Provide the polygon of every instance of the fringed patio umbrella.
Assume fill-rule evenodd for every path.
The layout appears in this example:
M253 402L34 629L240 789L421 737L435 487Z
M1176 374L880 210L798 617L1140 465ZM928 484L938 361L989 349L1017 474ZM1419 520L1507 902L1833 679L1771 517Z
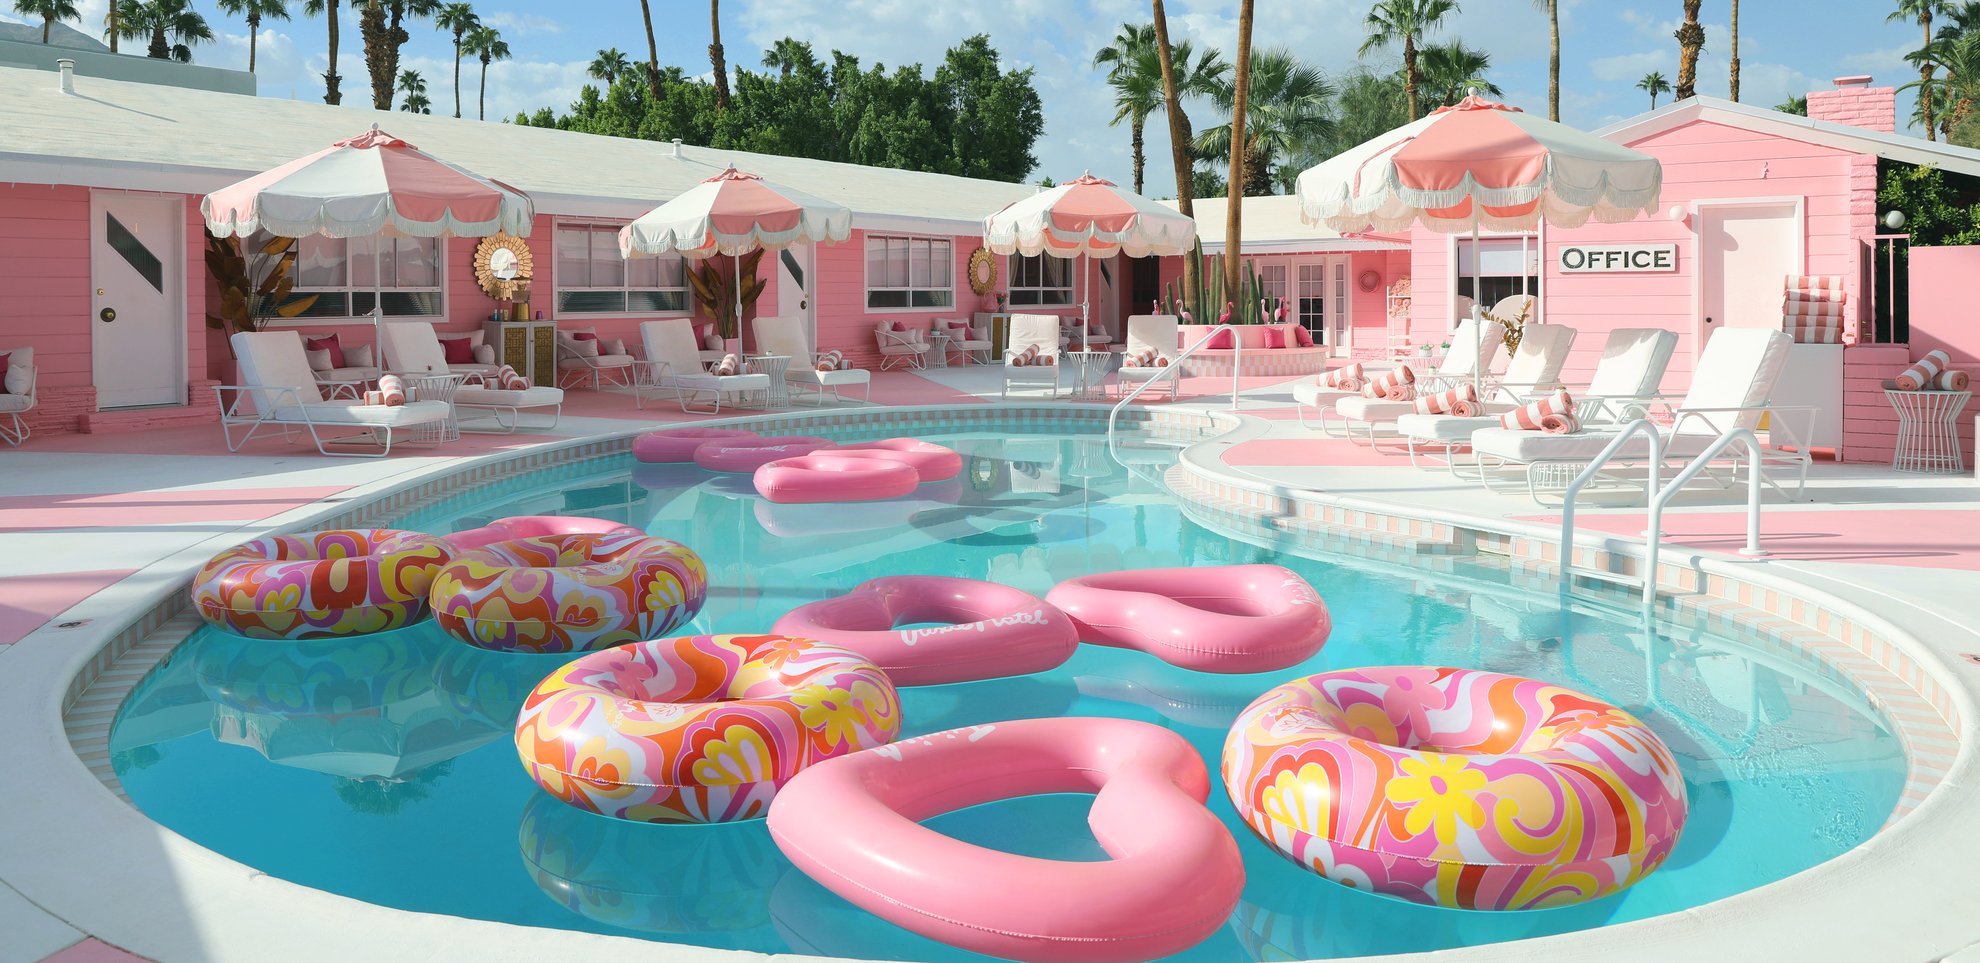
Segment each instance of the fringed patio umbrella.
M1035 256L1042 253L1061 258L1086 257L1106 256L1122 253L1132 257L1181 255L1192 252L1197 230L1193 219L1087 172L1075 179L1009 205L984 220L984 243L994 254ZM1082 277L1081 336L1083 342L1090 319L1090 284Z
M1341 231L1400 231L1416 224L1441 233L1470 232L1473 242L1474 318L1483 313L1477 238L1481 227L1509 231L1531 230L1543 221L1558 227L1577 227L1592 219L1607 223L1626 221L1657 209L1661 192L1661 164L1653 157L1590 134L1474 95L1410 124L1356 146L1302 173L1296 184L1303 220Z

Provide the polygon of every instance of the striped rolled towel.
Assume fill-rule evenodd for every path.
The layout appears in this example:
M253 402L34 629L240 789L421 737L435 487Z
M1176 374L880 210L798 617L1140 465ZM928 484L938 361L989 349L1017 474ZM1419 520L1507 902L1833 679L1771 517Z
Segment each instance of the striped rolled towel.
M1367 383L1361 362L1355 362L1340 368L1336 368L1322 373L1318 381L1321 385L1331 389L1343 391L1361 391Z
M1368 398L1391 401L1409 401L1415 397L1415 372L1407 365L1401 365L1370 380L1362 390L1362 394Z
M378 392L381 397L380 403L387 406L400 406L405 404L407 400L407 389L403 380L396 375L387 374L380 377L378 381Z
M381 406L385 405L383 392L376 390L368 390L362 393L360 404L364 406Z
M1018 367L1033 366L1039 364L1039 348L1036 344L1026 346L1023 350L1011 355L1007 363L1011 366Z
M1807 276L1787 275L1785 279L1784 290L1791 293L1797 293L1828 300L1839 300L1846 297L1842 276Z
M1477 417L1480 411L1475 385L1465 384L1445 391L1419 396L1415 399L1414 405L1416 413L1438 415L1452 415L1460 417Z
M504 390L521 391L531 387L531 382L514 370L513 366L503 365L495 375L495 384L497 388Z
M1935 380L1938 375L1950 366L1950 357L1945 351L1936 349L1929 352L1894 378L1899 390L1912 391L1920 390Z
M1792 341L1796 343L1823 344L1837 344L1842 342L1841 318L1802 318L1789 316L1784 318L1782 330L1790 335Z
M1932 386L1935 390L1950 391L1964 391L1968 389L1970 382L1970 378L1967 372L1959 370L1947 370L1940 373L1932 382Z
M815 369L820 372L839 370L844 361L843 351L833 350L822 353L815 358Z
M1122 367L1144 368L1156 366L1156 361L1160 353L1154 349L1145 349L1125 355Z
M1842 318L1845 306L1842 301L1826 301L1798 300L1791 294L1783 303L1784 315L1791 318Z
M729 353L724 355L713 371L717 376L725 377L737 375L742 373L743 362L740 356L734 353Z
M1555 392L1505 414L1500 417L1500 427L1517 430L1543 430L1542 423L1547 416L1559 414L1573 414L1576 404L1566 390L1556 390Z
M1539 420L1539 430L1547 434L1562 434L1577 433L1582 430L1582 425L1572 411L1565 411L1552 413L1542 416Z

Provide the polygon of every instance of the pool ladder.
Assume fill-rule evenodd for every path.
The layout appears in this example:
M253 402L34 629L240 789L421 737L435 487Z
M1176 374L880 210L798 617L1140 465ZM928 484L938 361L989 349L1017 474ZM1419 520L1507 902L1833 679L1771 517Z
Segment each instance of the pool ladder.
M1177 379L1178 390L1182 362L1194 354L1220 332L1231 331L1235 347L1232 362L1231 410L1235 411L1239 408L1240 390L1240 376L1242 369L1242 338L1235 325L1227 322L1220 324L1202 336L1199 340L1182 351L1173 359L1164 372L1146 380L1124 396L1110 411L1107 424L1107 439L1110 453L1117 451L1115 436L1116 423L1121 411L1150 387L1166 379Z

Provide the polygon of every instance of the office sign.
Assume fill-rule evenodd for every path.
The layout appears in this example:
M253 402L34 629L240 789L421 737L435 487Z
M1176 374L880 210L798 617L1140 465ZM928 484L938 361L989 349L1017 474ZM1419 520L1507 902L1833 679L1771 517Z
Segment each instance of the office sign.
M1669 273L1677 271L1677 244L1619 245L1565 245L1560 248L1559 267L1562 274L1599 273Z

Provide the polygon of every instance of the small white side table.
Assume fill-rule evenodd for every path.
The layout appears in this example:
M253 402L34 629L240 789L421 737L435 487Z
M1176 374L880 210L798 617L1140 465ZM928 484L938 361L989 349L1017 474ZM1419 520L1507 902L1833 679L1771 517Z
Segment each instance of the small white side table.
M1925 473L1959 473L1964 471L1963 457L1956 425L1958 417L1973 396L1970 391L1905 391L1886 389L1885 394L1899 417L1899 430L1892 466L1897 471Z
M1076 366L1076 379L1073 396L1079 398L1104 394L1104 380L1115 353L1105 350L1069 351L1064 353L1065 358Z
M747 373L761 373L769 376L770 385L766 393L765 406L769 408L784 408L789 406L787 381L785 375L792 360L792 356L770 355L751 355L745 358Z
M925 365L929 367L947 367L950 338L948 334L936 331L930 331L927 337L930 348L924 357Z
M421 372L404 372L399 374L406 384L409 401L441 401L448 405L448 416L438 427L438 441L457 441L460 437L459 415L453 401L455 393L468 377L461 373L438 374Z

